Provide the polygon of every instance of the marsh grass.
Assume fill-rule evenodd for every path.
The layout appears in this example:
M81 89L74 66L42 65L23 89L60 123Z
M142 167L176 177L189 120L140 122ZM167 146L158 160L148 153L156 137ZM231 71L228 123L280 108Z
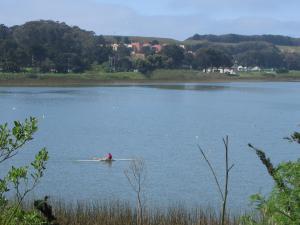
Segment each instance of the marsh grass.
M114 201L100 201L88 202L66 203L63 201L52 201L51 203L54 215L57 219L58 224L63 225L137 225L137 211L128 202ZM187 208L181 205L175 205L167 208L150 208L144 209L144 212L142 220L142 225L221 225L221 214L217 214L212 208ZM225 225L238 225L238 217L231 217L227 216ZM26 205L29 207L30 203Z
M241 73L237 76L232 76L216 73L211 73L207 74L197 70L177 69L172 70L170 69L158 69L153 71L149 77L147 77L138 72L120 72L110 73L100 70L91 70L84 73L68 73L64 74L60 73L31 73L27 72L11 73L0 72L0 86L95 86L105 84L113 84L117 82L142 83L165 82L215 82L219 81L223 82L228 81L240 81L255 80L259 81L264 80L277 81L295 81L300 79L300 71L290 71L289 73L277 74L269 74L262 72L245 72Z

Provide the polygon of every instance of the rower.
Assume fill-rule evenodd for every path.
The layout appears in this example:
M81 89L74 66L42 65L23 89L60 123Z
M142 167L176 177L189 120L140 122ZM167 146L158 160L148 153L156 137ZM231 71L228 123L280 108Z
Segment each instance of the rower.
M111 153L107 153L107 155L106 156L101 158L95 157L93 157L93 160L104 161L113 161L112 156L112 154Z
M112 154L110 153L108 153L105 158L105 160L110 161L112 160Z

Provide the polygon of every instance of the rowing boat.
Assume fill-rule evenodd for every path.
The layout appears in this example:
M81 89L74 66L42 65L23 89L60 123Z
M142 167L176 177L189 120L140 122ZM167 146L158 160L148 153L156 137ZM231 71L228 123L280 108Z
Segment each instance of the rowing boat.
M90 159L76 160L78 162L104 162L119 161L131 161L135 159L113 159L111 160L107 159L103 159L99 158L101 159Z

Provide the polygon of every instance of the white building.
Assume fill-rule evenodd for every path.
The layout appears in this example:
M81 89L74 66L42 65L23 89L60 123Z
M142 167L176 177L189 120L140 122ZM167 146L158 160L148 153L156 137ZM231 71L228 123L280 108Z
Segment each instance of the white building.
M213 67L215 68L208 68L207 67L206 72L204 68L203 72L210 73L215 73L228 74L235 75L236 73L234 69L232 68L219 68Z
M112 44L111 46L113 50L113 51L117 51L119 46L119 44L114 44L116 43Z
M237 69L237 71L242 72L247 72L248 70L249 69L245 66L246 67L240 66L238 66Z
M260 72L261 70L261 68L257 66L256 66L252 68L251 67L251 71L256 72Z

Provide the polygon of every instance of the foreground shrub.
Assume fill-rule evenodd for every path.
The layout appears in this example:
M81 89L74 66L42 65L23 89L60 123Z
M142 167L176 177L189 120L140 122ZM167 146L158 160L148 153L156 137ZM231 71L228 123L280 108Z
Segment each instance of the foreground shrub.
M260 214L260 219L256 220L250 217L245 218L244 222L248 224L265 224L288 225L300 225L300 158L292 163L292 161L280 163L277 167L274 167L269 158L267 158L264 152L256 148L249 144L249 148L250 147L255 150L261 161L267 169L269 174L273 179L275 183L272 191L269 196L265 197L259 194L254 195L250 198L255 205ZM286 139L291 141L300 143L300 137L299 133L295 132L292 136Z
M28 225L43 224L43 220L35 210L28 211L22 210L22 204L25 198L37 185L44 174L45 166L48 159L48 153L44 147L36 154L35 158L31 164L19 167L12 166L11 168L3 178L0 178L0 225ZM33 135L37 130L37 121L34 117L29 119L26 119L24 123L17 121L14 122L14 127L10 130L7 123L0 126L0 164L11 159L13 157L21 150L21 147L29 141L33 139ZM7 200L7 194L11 192L15 194L16 197L16 201L12 203Z

